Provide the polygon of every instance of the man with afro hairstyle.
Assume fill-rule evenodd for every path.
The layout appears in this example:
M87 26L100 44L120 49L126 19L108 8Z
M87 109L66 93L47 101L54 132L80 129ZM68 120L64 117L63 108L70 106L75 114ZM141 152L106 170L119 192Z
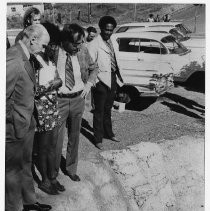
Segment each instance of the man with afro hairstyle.
M111 36L113 32L117 25L116 21L113 17L109 16L103 16L99 21L99 26L101 33L92 41L88 45L88 49L92 58L94 62L98 63L99 69L96 86L93 89L94 110L93 113L93 126L95 141L95 146L100 149L103 149L102 140L106 138L116 142L120 142L115 138L112 128L111 115L111 109L113 105L114 100L117 88L117 80L120 80L123 84L123 80L120 74L120 67L118 61L118 54L117 56L119 46L117 42Z

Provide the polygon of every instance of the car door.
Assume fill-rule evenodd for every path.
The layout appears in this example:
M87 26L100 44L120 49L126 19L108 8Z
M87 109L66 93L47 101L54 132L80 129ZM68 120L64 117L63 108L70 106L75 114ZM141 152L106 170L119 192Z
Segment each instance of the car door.
M147 72L150 72L158 74L164 74L171 73L173 69L169 68L170 64L170 63L167 58L168 52L166 47L164 46L159 42L157 40L144 38L145 39L140 39L140 51L138 56L138 60L144 63L144 67Z
M140 39L138 38L128 37L126 38L118 38L117 40L119 44L119 54L118 56L121 68L121 73L124 80L125 84L140 85L147 83L145 79L147 74L146 74L144 61L139 59Z
M148 39L132 38L118 38L119 48L119 57L120 63L122 70L122 76L126 84L144 85L143 86L149 83L149 81L154 74L164 74L171 73L172 70L168 62L162 61L162 54L167 52L167 50L163 48L159 42L152 40Z

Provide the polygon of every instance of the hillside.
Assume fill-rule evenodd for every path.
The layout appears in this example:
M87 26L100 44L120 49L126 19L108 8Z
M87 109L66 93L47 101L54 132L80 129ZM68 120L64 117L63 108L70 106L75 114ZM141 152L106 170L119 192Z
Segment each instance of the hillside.
M103 3L104 4L92 3L91 6L91 23L88 23L88 4L80 3L76 4L61 3L54 4L54 18L56 23L60 12L61 22L63 24L72 22L81 24L83 26L89 25L93 25L97 24L100 18L104 15L110 15L116 18L118 24L129 22L134 22L134 17L135 11L134 13L135 4L129 4L123 3L119 4ZM135 21L145 21L150 13L153 13L154 15L159 14L161 18L164 14L168 13L172 14L173 12L185 7L189 7L193 5L187 4L136 4L136 14ZM22 28L22 18L18 17L8 17L7 20L7 29L16 28ZM48 20L53 22L53 9L51 4L47 3L45 6L45 12L43 16L43 20ZM80 17L78 21L78 13L80 9Z

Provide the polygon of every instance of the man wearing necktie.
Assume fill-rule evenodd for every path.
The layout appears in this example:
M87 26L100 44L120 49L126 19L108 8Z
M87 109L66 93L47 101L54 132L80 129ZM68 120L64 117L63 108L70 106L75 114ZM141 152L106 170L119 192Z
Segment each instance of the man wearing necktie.
M50 37L46 29L41 24L35 24L27 27L23 32L23 37L13 46L7 50L6 61L6 137L5 160L5 211L19 211L21 206L23 205L23 211L35 210L44 211L50 210L52 206L38 203L36 198L32 174L31 175L32 150L35 130L34 107L34 100L36 88L35 72L29 61L33 59L33 66L35 61L33 58L33 54L39 53L44 50L44 46L48 45Z
M113 34L113 31L117 24L114 18L110 16L105 16L100 19L99 23L99 27L101 32L95 39L88 44L88 49L93 60L93 61L98 63L99 69L96 86L93 89L93 94L94 106L95 108L93 112L93 127L95 140L95 144L97 148L102 149L103 147L102 142L103 138L107 138L113 141L118 142L114 134L112 129L111 114L111 108L112 108L118 84L122 85L123 80L120 74L120 68L117 57L118 58L117 54L118 50L118 44L115 39L111 39L111 35Z
M61 79L62 79L63 83L62 87L59 88L58 97L59 113L61 117L61 124L59 130L58 140L56 148L56 167L57 175L59 170L62 151L62 149L66 126L67 126L68 140L66 155L66 174L74 181L80 181L79 176L75 173L77 172L78 154L79 139L82 117L84 111L85 105L85 98L94 84L97 76L98 68L92 60L87 49L83 44L83 40L85 35L82 27L77 24L71 24L63 28L62 36L61 47L58 48L56 53L57 57L56 65Z

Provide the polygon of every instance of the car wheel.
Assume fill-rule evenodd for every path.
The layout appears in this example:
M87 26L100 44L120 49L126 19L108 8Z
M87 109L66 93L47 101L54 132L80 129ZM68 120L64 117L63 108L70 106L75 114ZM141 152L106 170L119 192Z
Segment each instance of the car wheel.
M134 87L130 86L122 86L124 87L120 87L117 92L117 95L116 100L120 102L126 103L126 104L139 98L139 94L138 90Z

